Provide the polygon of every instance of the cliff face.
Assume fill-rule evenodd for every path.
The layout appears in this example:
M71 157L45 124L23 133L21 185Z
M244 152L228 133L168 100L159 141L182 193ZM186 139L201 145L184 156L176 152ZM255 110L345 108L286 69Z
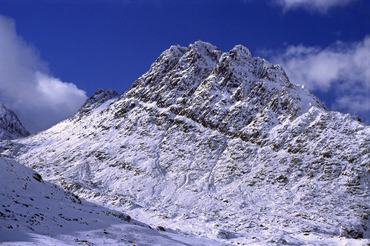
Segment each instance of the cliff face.
M173 46L164 52L153 64L147 73L140 77L129 90L118 97L113 91L97 91L75 116L31 138L17 141L17 158L22 164L32 167L47 180L57 183L84 198L123 210L144 221L165 221L169 227L176 228L181 224L181 230L208 236L216 234L218 238L233 238L234 242L278 242L299 243L303 234L323 237L340 236L356 238L369 238L369 211L370 127L349 115L328 111L322 103L306 89L291 83L282 68L257 57L252 57L247 48L239 45L228 52L222 52L211 44L198 41L188 47Z

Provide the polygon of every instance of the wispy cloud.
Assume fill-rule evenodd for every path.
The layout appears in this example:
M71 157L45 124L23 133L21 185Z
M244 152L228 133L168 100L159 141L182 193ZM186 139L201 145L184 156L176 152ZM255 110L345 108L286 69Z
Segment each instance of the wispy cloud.
M323 13L325 13L331 8L344 6L350 3L357 1L358 0L273 0L273 2L283 7L284 11L301 8L311 11L315 11Z
M331 90L337 97L334 104L332 105L332 109L353 113L370 119L369 115L370 107L370 36L366 36L363 40L357 42L347 43L339 41L325 48L317 47L306 47L302 45L294 46L288 46L285 50L276 52L265 52L265 55L269 56L271 61L282 65L292 82L306 85L310 90L325 91Z
M365 84L370 82L370 36L366 36L361 42L345 43L339 41L325 48L315 47L306 47L302 45L294 46L290 46L282 53L274 53L273 61L282 64L293 81L306 85L311 89L316 89L325 90L329 89L332 85L338 81L352 81L361 82Z
M360 91L356 93L356 91L352 90L346 94L342 93L342 95L336 99L335 103L336 104L332 105L332 109L340 111L344 111L352 114L360 116L363 120L369 124L370 122L370 95L368 92L367 94ZM369 92L369 88L367 88L368 90Z
M0 101L16 112L19 117L25 126L29 131L33 132L45 129L62 120L72 115L83 103L86 99L86 92L77 88L73 83L66 83L54 77L48 72L47 63L41 60L37 50L25 42L22 38L17 35L14 21L0 14Z

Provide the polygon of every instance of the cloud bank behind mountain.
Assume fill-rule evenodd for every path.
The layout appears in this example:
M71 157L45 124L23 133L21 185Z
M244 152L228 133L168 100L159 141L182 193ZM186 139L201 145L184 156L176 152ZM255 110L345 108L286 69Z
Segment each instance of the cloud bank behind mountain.
M314 92L325 93L331 93L335 98L332 105L328 105L331 109L354 114L359 116L368 123L370 122L370 60L370 36L368 35L361 40L356 42L343 42L339 41L326 47L310 47L302 45L292 46L288 46L285 50L263 52L274 64L281 64L290 78L291 82L305 85Z
M87 98L85 92L72 83L66 83L50 74L47 63L40 58L38 50L28 44L16 33L16 29L14 21L7 17L0 15L0 101L16 113L26 128L31 132L35 132L43 130L68 117L75 113Z

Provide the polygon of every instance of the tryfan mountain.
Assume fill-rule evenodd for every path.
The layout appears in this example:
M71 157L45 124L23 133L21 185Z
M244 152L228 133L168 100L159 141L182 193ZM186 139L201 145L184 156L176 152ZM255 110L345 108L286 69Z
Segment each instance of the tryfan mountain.
M238 45L226 53L209 43L198 41L188 47L172 46L161 54L146 73L136 80L126 92L120 95L111 89L106 90L98 89L74 116L34 136L13 141L13 152L7 151L22 164L35 170L45 179L84 199L124 212L146 223L160 223L170 228L220 240L229 243L309 243L319 237L329 241L334 237L351 238L365 240L370 238L369 219L370 127L354 116L328 110L321 101L304 87L291 82L281 66L271 64L264 59L252 56L246 47Z

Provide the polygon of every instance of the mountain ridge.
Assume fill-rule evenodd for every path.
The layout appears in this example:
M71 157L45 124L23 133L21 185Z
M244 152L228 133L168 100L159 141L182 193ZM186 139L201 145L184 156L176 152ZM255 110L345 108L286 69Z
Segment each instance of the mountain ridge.
M240 45L235 46L230 52L221 54L219 49L208 43L199 41L189 47L186 52L174 55L170 52L175 48L168 49L158 58L149 71L137 80L121 97L130 97L131 95L145 102L155 102L160 107L169 107L171 112L179 115L183 115L197 122L201 121L203 126L229 130L228 135L238 135L245 138L251 137L241 130L241 126L246 126L251 123L257 126L258 122L253 122L253 116L265 109L265 111L273 111L279 108L284 108L287 114L291 111L296 111L300 110L292 106L292 100L308 100L305 104L310 104L322 108L326 107L311 94L311 98L307 97L303 99L285 96L287 89L295 89L298 96L309 92L301 87L291 84L284 71L279 65L272 65L261 58L252 58L251 54L248 49ZM270 81L284 81L278 86L282 87L278 95L275 89L273 97L263 94L266 89L269 93L264 78ZM165 75L159 77L156 71L164 64L170 64L163 69ZM264 100L261 105L248 101L249 97L253 100ZM216 96L214 91L226 91L227 92ZM205 54L209 55L213 59L204 59ZM184 77L180 74L183 70L187 71ZM269 109L263 108L267 104L271 104ZM246 113L251 110L256 112L249 115ZM247 104L251 104L254 108L249 108ZM229 109L223 110L229 104ZM242 67L241 72L236 69ZM229 124L230 121L238 124ZM183 52L186 47L181 47ZM176 52L180 48L176 46ZM307 111L307 107L301 111ZM221 118L225 119L222 123Z

